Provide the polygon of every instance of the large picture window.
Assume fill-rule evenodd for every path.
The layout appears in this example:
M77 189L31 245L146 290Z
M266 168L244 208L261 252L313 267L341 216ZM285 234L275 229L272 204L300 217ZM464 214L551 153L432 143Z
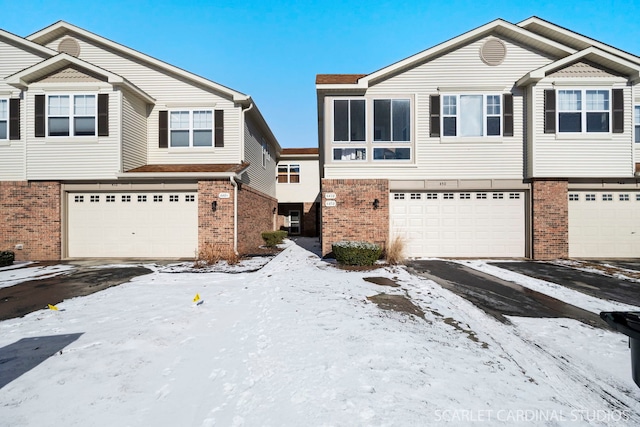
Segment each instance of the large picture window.
M96 95L84 95L48 95L48 102L47 112L48 122L48 136L96 136Z
M366 134L365 129L365 99L359 99L357 100L334 100L334 132L333 137L334 142L360 142L365 141Z
M374 141L391 142L409 142L411 134L410 131L410 99L376 99L373 101L374 115L374 126L373 124L374 133L373 137Z
M601 133L610 131L610 90L590 90L572 89L570 90L557 90L558 104L558 132L563 133Z
M634 140L636 143L640 143L640 105L636 105L635 107L634 105Z
M213 143L213 114L212 110L199 110L197 111L171 111L169 123L170 147L212 147Z
M444 95L442 98L442 122L443 136L472 137L497 136L502 135L502 95L464 94L457 94L455 95Z
M8 140L8 133L9 111L9 104L8 99L0 99L0 140Z

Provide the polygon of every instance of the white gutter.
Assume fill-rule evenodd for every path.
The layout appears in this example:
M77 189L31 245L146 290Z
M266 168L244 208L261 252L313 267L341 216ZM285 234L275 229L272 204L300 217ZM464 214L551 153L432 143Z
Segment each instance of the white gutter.
M245 127L245 114L253 108L255 104L251 102L248 108L245 109L241 107L240 126L241 132L242 130L241 147L240 154L241 158L240 161L242 161L244 157L245 149L245 131L244 133Z

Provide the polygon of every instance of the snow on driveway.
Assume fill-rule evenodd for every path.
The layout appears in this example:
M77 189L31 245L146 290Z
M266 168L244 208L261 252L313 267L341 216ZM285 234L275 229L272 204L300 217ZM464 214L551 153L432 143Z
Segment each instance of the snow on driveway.
M2 350L25 338L83 334L69 345L0 389L0 424L10 426L268 426L577 425L640 425L640 392L631 379L627 337L566 319L511 318L513 325L501 324L464 300L430 281L393 267L366 272L341 271L298 246L291 245L263 268L254 273L169 273L158 271L114 288L59 304L60 311L39 311L21 318L0 322L0 369L20 369L21 358L6 360ZM425 312L425 319L381 309L366 298L381 293L407 296ZM362 279L373 276L392 278L402 286L396 288L377 285ZM192 302L198 293L203 304Z

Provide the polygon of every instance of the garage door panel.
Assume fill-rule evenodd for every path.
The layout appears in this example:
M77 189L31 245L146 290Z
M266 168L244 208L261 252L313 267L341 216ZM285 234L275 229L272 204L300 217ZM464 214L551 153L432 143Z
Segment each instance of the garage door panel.
M198 217L197 212L197 194L193 192L129 192L125 193L68 193L68 257L194 257L197 246ZM83 202L78 201L79 196Z
M427 193L419 199L411 200L406 193L404 200L396 200L392 195L390 199L391 207L391 234L396 235L405 231L395 226L397 222L395 218L408 216L395 208L399 201L409 206L408 212L420 215L423 220L422 225L410 223L410 227L421 227L422 233L416 233L408 243L409 256L492 257L502 256L507 257L521 257L525 255L525 214L523 193L496 193L496 198L490 193L475 192L453 193Z

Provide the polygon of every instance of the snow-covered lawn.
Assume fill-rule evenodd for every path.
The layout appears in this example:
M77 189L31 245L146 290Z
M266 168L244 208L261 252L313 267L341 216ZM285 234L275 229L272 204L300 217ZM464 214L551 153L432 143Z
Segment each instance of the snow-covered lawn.
M511 318L513 325L503 325L459 297L428 280L411 275L401 268L390 267L364 272L349 272L338 269L298 246L291 245L262 269L252 273L170 273L158 271L117 287L59 304L59 311L43 310L21 318L0 322L0 369L18 369L39 344L60 341L72 334L69 344L0 389L0 426L336 426L601 425L640 425L640 390L631 380L629 351L626 336L590 327L568 319ZM425 319L382 309L366 298L380 293L406 296L425 312ZM362 279L369 276L393 278L401 287L380 286ZM20 359L11 359L5 350L20 340L52 336L23 342Z

